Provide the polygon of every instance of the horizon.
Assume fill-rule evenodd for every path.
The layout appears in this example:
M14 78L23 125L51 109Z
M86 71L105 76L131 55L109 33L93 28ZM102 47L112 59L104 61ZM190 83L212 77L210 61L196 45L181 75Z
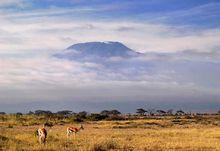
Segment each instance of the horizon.
M0 5L0 79L0 112L26 112L30 110L45 109L56 111L65 109L79 111L85 110L91 112L107 109L118 109L124 113L133 111L137 108L147 108L170 109L197 112L217 112L220 108L220 18L220 2L216 0L188 0L184 1L170 0L154 0L145 1L125 0L121 1L113 0L60 0L1 0ZM98 42L92 45L88 42ZM77 48L74 44L78 44Z
M190 113L197 114L195 113L204 114L215 114L219 112L219 108L215 106L220 104L219 102L214 102L203 104L210 109L206 110L202 109L199 107L192 109L190 109L190 105L186 103L183 103L183 102L171 105L169 105L170 102L166 103L166 105L160 106L158 104L151 102L147 104L144 103L147 103L143 101L137 102L128 102L124 103L112 102L101 102L103 103L97 102L91 102L90 101L88 105L83 104L89 102L77 102L77 105L73 107L68 107L68 101L64 103L56 102L58 105L54 106L50 103L47 103L41 106L40 104L44 102L39 101L37 102L27 103L21 104L17 104L14 106L6 104L3 104L3 107L7 108L7 111L2 111L0 112L5 112L7 114L14 114L18 113L27 114L31 111L33 112L37 110L50 111L53 113L55 113L59 111L68 110L73 112L74 113L78 113L84 111L88 113L99 113L104 110L117 110L121 112L123 114L135 114L138 108L142 108L146 110L154 110L156 114L157 109L158 110L162 110L167 111L171 109L172 109L174 113L179 110L181 110L185 112L186 113ZM127 109L123 108L124 105L128 106ZM62 107L62 108L59 107L60 103ZM97 104L92 104L92 103L96 103ZM47 107L44 106L46 105Z

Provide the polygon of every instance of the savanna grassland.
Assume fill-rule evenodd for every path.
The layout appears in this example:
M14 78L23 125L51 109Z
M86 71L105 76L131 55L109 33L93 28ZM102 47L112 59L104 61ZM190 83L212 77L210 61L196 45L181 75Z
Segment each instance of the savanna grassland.
M46 145L40 145L37 140L37 136L35 134L36 129L40 127L45 120L46 117L42 116L24 115L20 116L14 115L0 115L0 150L6 150L10 151L21 150L46 150L51 151L56 150L60 151L64 150L71 151L105 151L109 150L116 151L122 150L123 151L164 151L162 150L171 151L205 151L214 150L212 151L220 150L220 115L194 116L180 116L150 117L146 117L143 119L131 119L107 121L108 120L100 121L90 121L88 120L83 122L84 129L77 134L76 139L73 137L67 139L66 134L66 127L71 125L74 126L79 127L81 123L72 122L70 118L58 119L46 119L55 126L47 128L48 134Z

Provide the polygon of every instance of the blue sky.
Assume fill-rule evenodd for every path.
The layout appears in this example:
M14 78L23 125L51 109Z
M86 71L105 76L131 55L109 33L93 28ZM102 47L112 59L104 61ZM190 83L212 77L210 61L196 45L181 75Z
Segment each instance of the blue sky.
M0 110L9 111L15 111L17 105L23 106L27 105L33 108L34 104L39 107L38 101L44 101L48 104L52 104L60 100L65 100L60 107L50 106L50 109L58 110L64 108L68 102L75 100L88 102L92 100L108 106L112 102L117 101L111 105L122 104L119 108L123 109L124 104L128 105L127 108L131 108L135 104L132 101L138 97L141 103L135 102L136 106L146 103L157 104L161 108L171 105L173 101L180 109L182 104L188 104L193 103L194 107L189 108L189 105L184 105L186 110L197 110L195 103L205 104L198 110L209 111L213 111L219 108L220 96L220 84L218 78L220 74L218 67L220 64L220 0L214 0L94 0L0 0L0 102L2 106ZM120 60L124 63L137 64L143 63L152 65L150 70L145 69L144 71L129 69L123 69L118 73L114 70L106 68L103 64L87 62L82 63L74 61L65 60L61 60L51 57L54 53L61 52L72 44L89 41L118 41L123 43L130 48L143 53L155 53L159 55L152 55L134 60L126 61ZM97 70L89 70L91 66ZM24 107L20 110L29 110ZM166 105L161 105L164 100ZM69 108L75 110L73 106ZM98 93L103 90L102 94Z
M211 41L216 41L216 38L208 38L199 44L195 42L202 34L202 38L207 37L206 33L212 36L218 35L218 32L220 24L220 1L203 0L199 1L189 0L184 1L168 0L156 0L138 1L130 0L124 1L91 0L93 1L81 0L66 0L62 1L54 0L7 0L0 1L0 8L2 27L1 31L2 35L5 39L10 38L6 37L13 35L10 41L14 40L17 44L13 43L9 46L8 44L1 43L1 48L14 49L28 49L49 48L60 49L77 42L90 41L97 40L95 41L105 40L122 41L131 47L141 51L178 51L182 49L201 49L197 47L202 47L205 49ZM23 39L30 36L21 32L30 32L32 37L37 38L38 36L37 32L41 32L41 37L45 37L45 39L51 38L56 41L56 45L51 43L43 44L41 41L29 44L30 39ZM84 40L71 36L70 33L75 34L73 30L79 30L80 27L82 29L77 33L81 35L88 33ZM135 37L135 40L124 39L124 34ZM170 45L175 37L179 37L174 40L177 42L176 46L171 47ZM180 43L184 40L180 39L182 38L186 41L188 46L183 47ZM99 35L94 37L94 33L103 30ZM25 46L17 42L25 40ZM146 46L144 39L149 39L149 43ZM158 48L157 40L161 41L160 44L161 48ZM217 47L218 40L212 47ZM214 31L213 35L209 34ZM24 28L27 24L28 28ZM61 31L63 35L59 35ZM18 34L22 37L17 37ZM12 30L8 31L10 27ZM69 34L63 33L68 32ZM118 34L118 36L113 35Z
M23 11L29 11L43 9L59 8L66 9L77 9L81 10L76 15L82 19L89 17L96 19L129 19L133 20L144 21L149 20L153 22L162 22L167 24L182 25L194 26L201 27L218 27L220 23L219 19L220 15L219 11L220 1L218 0L202 0L198 1L194 0L186 0L182 1L172 0L145 0L141 1L131 0L120 0L122 1L114 0L89 0L91 1L83 0L62 0L64 1L56 0L10 0L2 3L2 9L7 9L18 12ZM63 15L67 15L71 18L72 14L74 16L76 14L69 13ZM85 9L89 11L82 11Z

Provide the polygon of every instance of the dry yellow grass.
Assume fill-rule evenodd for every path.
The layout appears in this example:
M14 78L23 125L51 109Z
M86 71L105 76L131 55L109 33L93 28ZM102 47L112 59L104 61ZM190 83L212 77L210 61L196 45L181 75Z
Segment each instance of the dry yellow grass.
M162 150L171 151L195 151L220 150L220 127L217 125L210 125L194 124L194 123L182 125L175 125L169 126L170 120L157 120L152 119L147 120L118 121L88 122L84 124L85 129L79 133L74 141L73 137L68 141L66 137L66 127L69 125L56 125L50 129L48 129L48 136L46 145L42 146L38 144L37 139L33 132L40 126L14 126L13 128L3 125L0 128L0 150L6 150L10 151L21 150L57 150L59 151L64 150L71 151L75 150L84 151L95 151L116 150L133 151L131 150L140 151L164 151ZM79 124L72 124L75 126L79 126Z

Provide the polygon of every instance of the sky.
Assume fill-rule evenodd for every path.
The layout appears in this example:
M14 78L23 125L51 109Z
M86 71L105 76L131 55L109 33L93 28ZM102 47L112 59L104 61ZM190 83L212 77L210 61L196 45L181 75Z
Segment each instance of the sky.
M93 111L116 108L124 112L135 112L135 107L155 108L170 109L168 108L183 109L189 111L214 112L220 109L220 60L220 0L214 0L143 0L139 1L135 0L62 0L0 0L0 111L9 112L25 112L38 109L49 109L55 111L65 109L76 111L84 110ZM91 62L81 62L66 60L61 60L51 56L57 52L61 52L72 44L91 41L118 41L139 52L153 54L134 60L120 60L120 63L126 63L130 65L119 69L110 69L103 64ZM137 66L141 63L145 64L143 68Z

